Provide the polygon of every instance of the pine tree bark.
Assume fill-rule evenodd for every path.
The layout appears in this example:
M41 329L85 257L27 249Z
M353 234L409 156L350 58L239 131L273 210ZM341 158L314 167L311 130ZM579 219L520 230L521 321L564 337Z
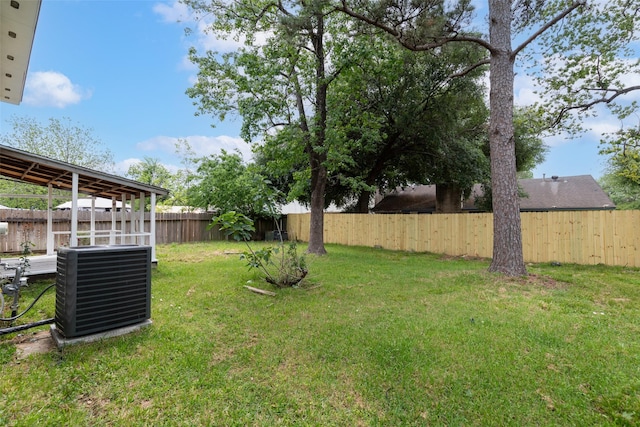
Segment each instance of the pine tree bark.
M511 2L507 0L489 0L490 42L492 48L490 66L490 109L491 113L489 130L494 233L493 250L493 258L489 270L511 276L527 275L523 257L521 223L517 185L513 117L514 58L511 46L511 25L512 19Z
M310 205L310 227L309 242L307 252L312 254L321 255L326 254L326 250L324 246L324 209L325 195L327 176L327 171L323 161L318 155L311 154L311 185L312 191Z

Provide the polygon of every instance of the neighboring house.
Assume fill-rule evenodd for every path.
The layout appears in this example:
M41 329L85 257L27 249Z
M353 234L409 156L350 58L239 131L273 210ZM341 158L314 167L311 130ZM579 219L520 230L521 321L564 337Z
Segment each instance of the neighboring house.
M293 201L284 205L278 206L282 215L293 214L299 214L310 213L310 208L307 206L297 201ZM337 213L342 210L332 203L323 211L330 213Z
M528 197L520 199L521 211L577 210L612 210L617 207L591 175L580 175L578 176L560 177L554 176L550 178L518 180L520 185Z
M519 185L527 197L520 197L520 211L525 212L560 210L610 210L615 209L615 205L591 175L580 175L578 176L560 177L554 176L550 178L519 180ZM383 197L371 210L375 213L434 213L436 206L436 190L435 185L421 185L399 188ZM483 193L481 185L475 185L469 198L465 200L462 206L462 212L478 212L474 200Z
M111 199L96 197L95 200L95 212L111 212L113 207ZM77 201L78 210L86 211L90 211L92 207L92 198L78 198ZM68 201L59 205L54 208L60 210L70 210L72 207L72 201ZM122 201L116 201L116 212L120 212L122 209ZM130 212L130 206L126 204L126 210Z
M188 206L175 206L159 205L155 207L157 213L198 213L198 214L202 213L206 213L206 210L202 208L196 208Z

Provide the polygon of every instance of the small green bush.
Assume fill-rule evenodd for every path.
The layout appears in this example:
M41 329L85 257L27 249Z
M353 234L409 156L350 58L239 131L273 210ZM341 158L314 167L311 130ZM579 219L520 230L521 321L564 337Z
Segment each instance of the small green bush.
M241 255L241 259L246 260L249 267L260 270L264 275L267 282L279 288L297 286L306 276L308 272L305 257L298 254L296 242L291 242L285 245L280 232L280 242L275 246L269 246L255 251L249 243L252 234L255 230L252 220L245 215L234 211L230 211L215 217L212 221L212 226L219 226L226 237L232 237L235 241L244 241L248 249Z

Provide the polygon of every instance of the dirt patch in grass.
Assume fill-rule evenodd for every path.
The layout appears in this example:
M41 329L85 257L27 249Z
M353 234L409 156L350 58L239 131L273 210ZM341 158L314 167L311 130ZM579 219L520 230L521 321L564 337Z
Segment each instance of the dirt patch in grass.
M456 261L460 260L469 261L490 261L488 260L490 259L477 256L467 255L450 255L444 254L439 257L440 260L447 261Z
M511 277L488 272L484 272L488 282L491 281L495 284L500 285L501 292L505 292L508 288L536 288L544 290L558 290L567 288L571 285L566 282L560 281L548 276L535 274L529 274L525 276Z
M57 348L51 336L50 332L48 330L17 336L13 341L16 346L16 358L19 360L26 358L32 354L46 353Z
M204 252L196 251L184 253L178 253L171 256L167 261L171 262L188 263L200 263L208 260L214 257L230 257L242 255L242 251L230 250L215 250Z
M568 287L570 285L568 283L556 280L550 277L541 275L533 274L529 274L526 276L510 278L506 278L507 283L519 285L526 285L540 287L547 289L563 289Z

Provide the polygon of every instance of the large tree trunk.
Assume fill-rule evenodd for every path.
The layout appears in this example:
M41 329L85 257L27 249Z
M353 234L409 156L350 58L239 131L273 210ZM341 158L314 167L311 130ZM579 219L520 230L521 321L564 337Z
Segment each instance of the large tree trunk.
M310 156L311 170L311 189L312 187L310 206L311 211L310 216L310 229L308 249L306 252L319 255L326 254L326 250L324 246L324 211L325 193L327 177L327 171L323 161L318 154L313 152Z
M358 213L369 213L369 204L371 197L371 192L369 191L365 191L363 190L360 194L355 208L355 212Z
M309 243L307 253L322 255L327 253L324 245L324 215L325 193L327 181L327 172L325 164L327 157L325 151L321 148L325 145L327 116L327 96L328 84L325 72L325 58L323 41L324 33L324 16L318 12L315 16L317 26L316 33L310 36L313 44L316 58L316 82L314 126L312 139L313 144L309 151L311 172L311 206Z
M523 257L521 226L516 170L513 122L513 106L514 60L511 48L511 27L512 21L511 0L489 0L490 41L492 47L490 66L490 127L489 132L494 224L493 258L489 270L512 276L526 275L526 270Z
M462 212L462 208L461 204L462 200L462 189L456 184L436 184L436 213L458 213Z

